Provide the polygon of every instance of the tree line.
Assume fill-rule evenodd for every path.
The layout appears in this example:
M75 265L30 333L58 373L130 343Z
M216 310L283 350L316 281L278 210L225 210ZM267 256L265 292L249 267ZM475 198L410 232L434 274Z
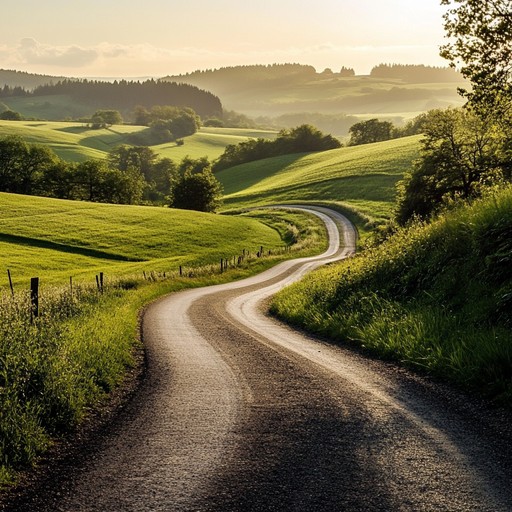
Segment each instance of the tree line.
M78 163L62 161L48 146L28 143L18 136L0 137L0 191L65 199L122 204L165 204L179 208L214 212L221 203L222 188L212 173L211 164L206 158L194 160L187 157L178 164L167 158L157 158L156 154L148 147L123 145L113 149L105 160L93 159Z
M374 78L384 78L399 79L411 83L424 83L447 82L460 82L463 78L461 74L449 67L440 67L421 65L387 64L379 64L371 69L370 76Z
M341 144L339 140L330 135L326 135L316 128L306 124L287 130L281 130L275 140L260 138L248 140L235 145L228 145L225 149L224 153L214 162L213 170L217 171L252 161L272 157L288 154L307 152L322 151L339 148Z
M12 87L6 85L0 91L0 97L25 96L67 95L79 102L91 103L96 106L132 112L137 105L149 108L155 105L174 105L178 107L189 107L202 117L217 116L222 116L222 105L220 99L213 94L192 85L180 83L149 80L142 82L121 80L121 81L108 82L92 80L74 80L66 79L53 84L40 85L29 91L18 86Z

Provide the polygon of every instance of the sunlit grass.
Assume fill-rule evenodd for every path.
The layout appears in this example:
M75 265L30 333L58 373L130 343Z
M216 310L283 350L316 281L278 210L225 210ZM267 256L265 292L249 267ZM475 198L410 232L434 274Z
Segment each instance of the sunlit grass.
M69 122L23 121L0 121L0 136L11 135L18 135L24 138L27 142L47 145L59 156L64 160L79 162L93 158L105 158L112 149L122 144L137 145L137 138L132 137L139 135L144 140L143 134L149 129L141 126L119 125L103 129L89 129L85 123ZM178 162L186 156L193 158L199 158L207 156L211 161L221 155L228 144L237 144L250 138L274 138L277 132L247 129L201 128L196 134L183 138L184 144L180 146L173 142L162 144L151 143L150 147L158 156L170 158Z
M275 203L301 201L310 202L329 201L351 207L371 219L380 220L390 218L394 203L395 193L395 184L411 166L412 162L417 158L420 136L416 136L379 143L338 149L319 153L290 155L262 160L224 170L215 174L225 187L225 209Z
M125 275L153 271L175 271L180 265L193 266L209 264L238 254L244 249L255 253L262 244L267 249L276 249L284 245L280 231L253 218L217 215L166 208L113 205L52 199L0 193L0 267L1 271L0 286L7 285L7 269L10 269L15 283L22 282L33 276L43 276L51 282L65 282L71 277L91 278L100 271L116 275Z

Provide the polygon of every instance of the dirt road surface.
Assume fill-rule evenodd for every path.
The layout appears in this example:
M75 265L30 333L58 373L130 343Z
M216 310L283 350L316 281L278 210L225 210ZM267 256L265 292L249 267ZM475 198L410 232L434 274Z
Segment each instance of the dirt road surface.
M10 510L70 511L378 511L512 511L512 454L511 415L481 401L392 365L299 333L268 317L264 304L274 292L318 266L353 254L356 234L347 219L326 210L316 212L327 223L331 243L326 253L318 257L285 262L259 275L239 282L173 294L154 303L145 313L143 330L147 353L147 377L132 401L67 474L30 497L18 500Z

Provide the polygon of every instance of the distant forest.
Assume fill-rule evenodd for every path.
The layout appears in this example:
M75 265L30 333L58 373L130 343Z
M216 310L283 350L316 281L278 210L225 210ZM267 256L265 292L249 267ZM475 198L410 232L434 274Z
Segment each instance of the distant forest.
M16 96L42 96L67 95L77 102L89 104L95 107L101 107L125 111L133 111L136 106L150 108L156 105L170 105L178 107L189 107L202 117L221 116L223 111L220 99L212 93L188 84L181 84L148 80L144 82L126 81L122 80L111 82L85 80L70 80L66 79L53 84L39 85L31 91L19 86L10 86L6 85L0 89L0 98L4 98Z
M406 82L413 83L434 83L457 82L461 82L461 74L449 67L434 67L422 65L383 64L380 64L371 70L370 76L374 78L383 78L400 79Z
M183 82L209 88L215 85L219 91L230 91L256 85L270 88L278 86L315 80L319 77L348 77L356 75L352 68L342 67L337 73L328 68L319 74L313 66L298 64L273 64L271 65L252 65L225 67L214 69L200 70L181 75L164 77L161 81Z
M0 86L2 87L5 85L12 87L16 87L30 91L40 85L44 85L50 83L55 83L61 80L65 80L67 77L59 76L54 76L30 73L22 71L0 69Z

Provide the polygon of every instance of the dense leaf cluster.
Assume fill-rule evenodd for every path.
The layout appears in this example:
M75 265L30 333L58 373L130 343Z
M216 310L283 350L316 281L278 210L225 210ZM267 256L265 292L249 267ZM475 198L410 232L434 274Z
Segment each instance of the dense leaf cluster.
M505 109L510 108L512 103L512 1L506 0L442 0L442 4L450 7L444 17L446 33L452 40L442 47L441 55L450 61L451 66L460 69L461 73L472 82L472 90L461 91L473 104L484 110L502 108L501 102L506 102Z
M396 218L400 224L405 224L414 216L426 218L442 206L453 200L466 200L480 195L485 188L492 185L510 182L512 178L512 161L511 157L512 139L509 132L501 129L501 123L492 117L482 118L469 109L432 110L426 115L423 127L424 136L420 157L412 169L399 184L399 191Z

